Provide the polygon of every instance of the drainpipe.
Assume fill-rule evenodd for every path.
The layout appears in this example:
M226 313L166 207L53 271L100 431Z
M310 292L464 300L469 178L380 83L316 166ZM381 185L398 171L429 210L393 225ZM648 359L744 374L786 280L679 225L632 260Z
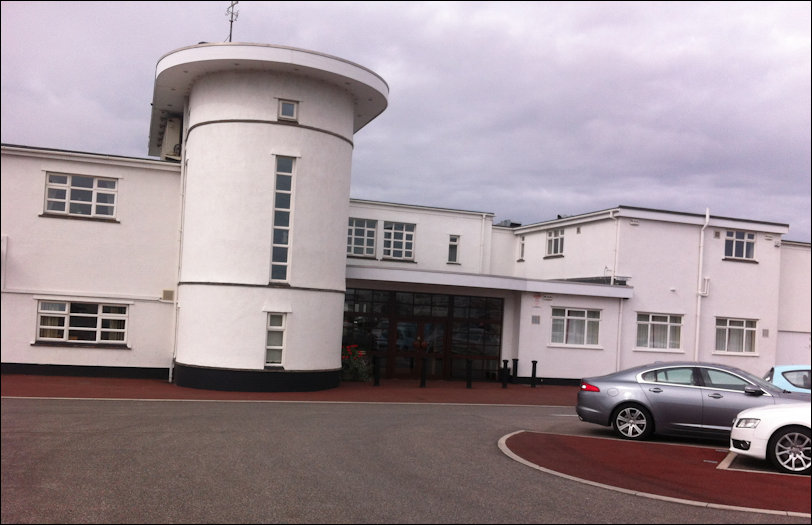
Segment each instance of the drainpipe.
M619 297L616 344L615 372L621 370L622 329L623 319L623 312L624 300ZM619 227L620 223L617 219L616 214L617 210L609 210L609 218L615 221L615 226L616 232L615 239L614 258L610 284L614 287L619 257Z
M614 255L614 259L611 276L611 280L610 284L615 286L615 279L617 271L617 267L619 258L619 222L615 214L618 210L610 210L609 214L611 219L615 221L616 230Z
M183 248L184 214L185 204L186 172L188 161L185 157L185 151L184 151L181 165L180 198L180 214L178 236L178 251L177 274L177 281L179 284L181 277L181 264ZM172 358L169 369L168 383L173 383L173 377L174 365L177 353L178 334L179 304L178 300L179 288L177 285L174 300L174 320L172 350Z
M704 239L705 235L705 231L709 223L709 208L706 208L705 220L700 233L699 254L697 276L697 291L695 313L695 333L694 356L694 361L699 361L700 326L701 302L703 297L707 297L709 292L709 279L703 278Z
M479 273L482 274L485 269L486 262L485 259L485 243L486 221L486 214L482 213L481 218L480 246Z
M186 179L189 158L186 157L186 141L188 137L189 108L187 99L187 103L184 109L184 128L182 132L181 149L181 167L179 219L178 241L177 280L180 284L182 260L185 207ZM172 359L169 367L168 382L172 384L173 378L174 366L177 354L178 338L178 329L179 311L180 307L178 299L179 291L177 284L174 299L174 311L172 351Z

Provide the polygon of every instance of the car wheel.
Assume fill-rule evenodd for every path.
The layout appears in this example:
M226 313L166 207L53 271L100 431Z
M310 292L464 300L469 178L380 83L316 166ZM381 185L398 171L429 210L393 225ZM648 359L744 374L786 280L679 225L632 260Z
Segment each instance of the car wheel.
M631 440L643 440L648 439L653 432L653 419L649 411L643 406L629 404L618 407L615 411L612 418L612 425L615 432L620 438Z
M792 426L778 430L769 440L767 452L769 461L779 470L786 473L805 474L809 475L812 467L812 461L810 457L810 446L812 442L810 435L810 429L799 426Z

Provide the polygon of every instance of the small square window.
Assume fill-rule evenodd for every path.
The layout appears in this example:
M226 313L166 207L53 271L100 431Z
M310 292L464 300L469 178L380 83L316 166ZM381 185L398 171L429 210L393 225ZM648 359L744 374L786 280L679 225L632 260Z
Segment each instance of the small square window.
M279 100L278 117L279 119L284 120L297 121L298 117L298 102L287 100Z

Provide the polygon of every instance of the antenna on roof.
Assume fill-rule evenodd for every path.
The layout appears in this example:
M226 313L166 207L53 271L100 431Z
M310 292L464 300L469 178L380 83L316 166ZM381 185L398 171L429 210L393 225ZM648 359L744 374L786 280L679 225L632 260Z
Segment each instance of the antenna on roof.
M231 1L229 6L226 11L226 15L229 17L230 25L229 31L228 42L232 42L232 33L233 23L238 17L239 13L236 9L236 5L240 2L236 1Z

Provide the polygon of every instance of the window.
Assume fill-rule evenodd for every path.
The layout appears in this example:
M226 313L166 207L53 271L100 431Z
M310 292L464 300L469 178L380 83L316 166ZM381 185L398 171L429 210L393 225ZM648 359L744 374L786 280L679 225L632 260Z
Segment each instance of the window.
M750 320L721 318L717 318L716 323L716 339L715 350L722 352L751 353L755 353L756 320Z
M298 121L298 102L287 100L283 100L279 99L278 115L278 119L283 120L294 121Z
M521 236L520 241L520 251L519 258L516 262L522 262L524 261L525 251L525 236Z
M727 231L725 243L725 257L727 258L751 260L754 259L755 233L751 232L735 231Z
M663 349L680 349L680 343L682 315L656 314L638 313L637 318L637 335L636 346L640 348Z
M287 280L288 272L292 203L292 186L294 163L294 157L276 156L276 164L274 206L274 216L272 247L271 280L282 281Z
M448 259L448 263L459 263L458 256L458 249L459 245L460 237L459 235L449 235Z
M685 385L696 385L692 367L674 367L648 371L642 374L642 380L648 382L666 383L670 384Z
M413 260L414 256L414 239L415 225L411 224L392 222L384 222L383 235L384 233L383 248L383 255L385 258L401 260Z
M347 250L348 255L364 257L375 257L375 236L377 225L377 221L368 219L350 218L348 225Z
M563 308L552 308L552 325L551 342L573 345L597 345L599 340L600 310L590 310Z
M284 348L284 337L286 322L286 314L282 313L269 313L267 320L266 352L265 361L265 366L277 366L282 364L282 356Z
M48 173L46 180L46 192L45 213L52 214L63 214L73 216L114 218L117 192L117 179L55 173Z
M547 246L546 255L563 255L564 245L564 229L555 229L547 232Z
M38 304L38 324L37 341L58 341L84 343L126 344L127 334L126 330L128 315L128 309L127 305L41 300Z
M743 392L750 383L744 379L731 373L717 369L700 367L699 370L705 387L729 390L739 391Z

